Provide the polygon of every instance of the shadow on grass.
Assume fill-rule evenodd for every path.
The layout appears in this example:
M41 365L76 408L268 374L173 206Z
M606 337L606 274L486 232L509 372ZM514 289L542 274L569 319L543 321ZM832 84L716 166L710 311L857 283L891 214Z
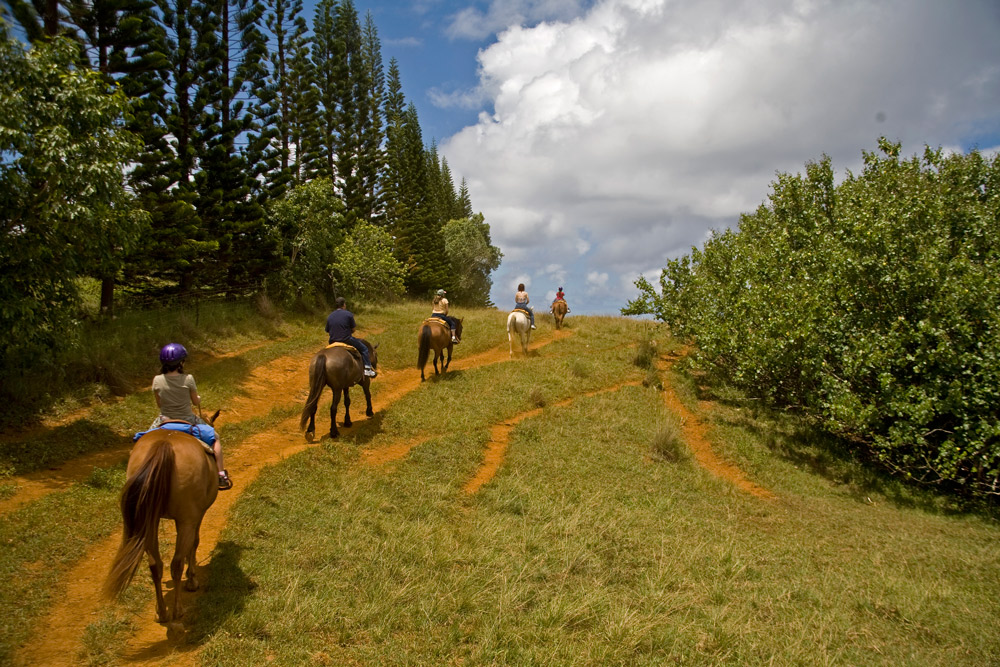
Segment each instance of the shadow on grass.
M240 615L245 608L247 599L258 586L246 575L240 566L240 559L245 547L231 541L224 541L217 544L208 567L209 571L208 584L197 602L197 617L189 632L188 641L192 643L202 643L216 632L232 617Z
M130 438L122 435L104 424L86 419L82 419L63 426L39 429L25 435L25 439L13 439L0 443L0 462L11 465L13 474L24 474L51 467L56 473L58 466L73 458L98 451L118 449L126 447L130 444Z

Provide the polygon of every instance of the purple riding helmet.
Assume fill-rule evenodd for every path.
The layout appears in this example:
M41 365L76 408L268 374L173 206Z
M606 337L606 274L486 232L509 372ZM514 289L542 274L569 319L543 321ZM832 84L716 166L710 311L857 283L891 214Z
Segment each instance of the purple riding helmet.
M183 345L175 343L169 343L162 348L160 352L160 359L161 363L175 363L184 360L187 356L187 352Z

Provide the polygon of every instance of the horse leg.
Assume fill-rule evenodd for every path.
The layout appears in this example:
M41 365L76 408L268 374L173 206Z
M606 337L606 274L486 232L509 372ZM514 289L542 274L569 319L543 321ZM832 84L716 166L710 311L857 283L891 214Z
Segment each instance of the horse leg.
M200 520L194 530L194 539L193 544L188 554L185 589L192 592L199 590L200 584L197 575L197 567L196 554L200 541L200 528L201 522Z
M150 541L147 541L146 547L149 563L149 568L154 588L156 598L157 622L165 624L168 620L162 588L163 562L160 557L158 545L158 534L154 532L154 535Z
M306 437L310 442L314 436L315 432L315 417L318 406L313 409L309 417L308 426L306 432Z
M181 589L183 585L184 562L189 560L191 553L196 546L197 540L197 532L194 526L189 522L179 522L175 522L177 533L175 550L170 569L173 583L173 607L172 614L169 618L170 621L180 619L184 612L181 600Z
M433 364L435 372L435 375L439 375L438 365L438 361L441 354L439 350L435 349L434 351ZM442 364L443 366L443 361Z
M350 409L350 403L349 388L344 387L343 392L343 397L345 408L345 416L343 424L346 428L352 426L352 422L350 416L349 407Z
M447 350L448 354L447 355L447 361L444 365L442 369L446 371L450 365L450 363L452 356L453 348L453 344L449 343Z
M366 399L366 417L373 417L374 414L370 389L370 380L366 378L367 381L362 384L362 388Z
M340 392L334 389L330 412L331 425L330 436L332 438L337 438L339 434L339 431L336 424L336 414L340 399Z

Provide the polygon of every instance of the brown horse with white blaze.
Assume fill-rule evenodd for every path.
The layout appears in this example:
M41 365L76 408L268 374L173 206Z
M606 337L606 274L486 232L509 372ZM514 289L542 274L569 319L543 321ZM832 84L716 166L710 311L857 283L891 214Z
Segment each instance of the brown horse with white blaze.
M304 429L307 440L312 441L315 431L315 416L323 390L328 386L332 389L333 399L330 410L331 425L330 438L338 438L339 432L336 423L336 414L342 392L345 406L344 426L349 428L352 424L349 411L350 403L349 388L356 384L361 385L367 402L366 413L368 417L374 416L370 388L371 378L364 375L364 367L359 355L354 350L335 344L324 349L317 353L310 362L309 373L310 391L300 419L300 428ZM361 339L368 349L373 369L377 369L377 344L373 346L367 340Z
M431 317L422 323L418 332L418 355L417 366L421 372L421 381L425 380L424 369L431 351L434 350L433 364L436 376L439 374L437 360L441 359L441 373L445 372L450 364L454 344L452 340L450 328L446 322ZM455 338L460 341L462 336L463 318L456 318ZM444 359L444 352L447 348L447 360Z
M149 567L156 595L157 621L168 625L168 637L175 638L184 632L178 621L183 615L180 589L185 560L187 564L186 591L196 591L200 585L196 569L200 527L205 513L217 497L219 483L216 464L209 448L192 435L184 432L159 429L146 433L134 445L127 467L127 479L119 500L124 523L122 541L105 582L105 593L110 597L118 597L131 581L145 553L148 557ZM159 551L159 522L161 518L174 521L177 531L174 555L169 565L173 584L172 606L168 611L162 589L163 563Z

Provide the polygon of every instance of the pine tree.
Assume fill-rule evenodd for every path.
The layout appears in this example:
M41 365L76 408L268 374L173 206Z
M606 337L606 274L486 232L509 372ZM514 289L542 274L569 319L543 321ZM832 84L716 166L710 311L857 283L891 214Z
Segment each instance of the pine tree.
M336 171L337 91L337 55L336 34L337 0L321 0L317 6L313 24L313 44L311 58L314 77L316 112L307 130L305 159L308 171L315 177L325 177L335 181Z
M362 34L362 57L367 76L368 87L361 98L359 108L360 116L358 174L359 189L362 193L361 202L358 212L359 218L375 222L379 222L383 215L383 201L380 176L385 167L385 160L382 147L385 137L382 108L385 91L385 77L382 64L381 47L373 17L368 11Z

